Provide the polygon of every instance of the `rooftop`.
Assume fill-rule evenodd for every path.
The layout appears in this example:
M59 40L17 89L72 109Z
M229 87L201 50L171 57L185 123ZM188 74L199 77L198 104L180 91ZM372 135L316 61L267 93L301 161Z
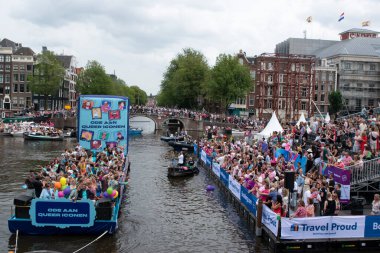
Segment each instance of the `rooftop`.
M357 28L354 28L350 29L339 34L340 35L347 33L373 33L379 34L379 32L367 29Z

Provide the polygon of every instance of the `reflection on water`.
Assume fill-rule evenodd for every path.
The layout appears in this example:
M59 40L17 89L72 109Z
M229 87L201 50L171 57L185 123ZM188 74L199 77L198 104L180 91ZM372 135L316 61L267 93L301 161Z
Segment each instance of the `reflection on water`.
M171 150L166 143L159 141L159 135L143 135L145 136L132 138L130 142L130 157L132 162L130 183L120 212L119 229L115 235L107 235L82 252L214 252L267 252L266 248L260 244L255 244L255 239L244 221L238 216L230 203L226 202L226 197L218 188L213 192L205 192L206 185L216 183L201 169L199 175L184 179L167 179L167 167L169 160L165 155ZM3 203L0 207L1 225L0 246L3 250L10 244L14 244L14 239L8 231L7 224L13 197L21 191L22 179L33 166L41 162L45 162L60 154L65 147L70 147L74 144L74 140L66 140L62 143L46 142L39 142L27 143L20 139L0 137L0 146L3 147L0 156L0 170L2 178L0 185L0 199ZM19 252L47 249L65 252L73 252L93 240L96 236L23 236L19 238Z

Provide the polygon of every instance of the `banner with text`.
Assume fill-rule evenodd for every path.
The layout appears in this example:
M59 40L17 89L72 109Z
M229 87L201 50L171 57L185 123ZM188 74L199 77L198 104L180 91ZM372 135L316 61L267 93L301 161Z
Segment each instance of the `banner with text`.
M206 156L206 166L211 167L212 161L212 157L208 156Z
M203 150L201 150L201 160L205 163L206 163L207 157L206 152Z
M257 197L250 193L248 191L245 187L241 186L241 193L240 200L255 217L257 214L257 204L256 206L257 201Z
M366 216L365 219L365 234L364 232L365 237L376 237L380 238L380 216Z
M74 202L65 199L53 200L33 199L31 204L30 213L31 221L33 226L53 226L62 228L76 226L84 227L88 227L93 226L95 218L95 208L93 202L90 200L82 200Z
M241 186L239 182L234 179L230 174L229 176L229 183L228 187L230 191L231 191L234 196L240 200L240 196Z
M223 184L228 188L229 184L229 175L224 169L220 169L220 178Z
M281 218L281 239L307 239L330 238L360 238L364 237L365 220L365 216L327 216L323 217L295 218L290 219L288 218Z
M324 171L325 175L328 176L333 173L333 177L336 184L338 183L341 184L341 193L340 202L347 204L350 200L350 185L351 175L350 170L346 170L334 167L335 166L327 166Z
M220 178L220 165L217 163L213 163L212 168L213 173L219 178Z
M124 148L124 154L128 153L129 116L129 102L128 98L120 96L83 95L79 96L78 111L78 117L77 121L78 137L79 144L86 149L95 153L103 151L107 147L116 147L120 146Z
M264 204L263 205L262 222L276 237L278 233L279 222L277 218L277 214L275 213L268 207Z

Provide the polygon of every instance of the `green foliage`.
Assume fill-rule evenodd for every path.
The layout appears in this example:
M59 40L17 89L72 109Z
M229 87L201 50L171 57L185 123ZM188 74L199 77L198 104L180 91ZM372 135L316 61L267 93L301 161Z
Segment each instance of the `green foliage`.
M329 113L331 114L335 114L339 112L343 107L343 98L341 93L339 92L341 91L332 91L328 96L329 104L330 102L329 109Z
M47 108L47 99L48 95L55 95L58 91L62 83L65 74L65 70L59 61L56 57L53 52L49 51L45 51L37 56L37 60L33 70L33 75L29 75L28 78L29 84L32 92L37 94L44 95L45 99L45 108Z
M221 108L226 107L237 99L237 98L245 96L252 86L252 82L250 74L249 69L242 65L238 63L238 58L230 55L222 54L217 57L216 64L213 68L211 72L212 79L205 88L207 94L207 98L212 102L217 103L222 103Z
M164 78L161 84L161 89L158 95L158 104L164 106L170 106L172 107L177 106L181 108L192 108L190 109L198 108L198 100L202 93L202 87L205 86L209 79L209 67L203 54L198 51L191 49L184 49L182 53L178 54L171 62L167 70L164 75Z
M148 97L145 91L141 90L138 86L132 86L130 87L132 94L131 92L131 96L133 99L133 104L141 105L145 105L147 103L148 99Z
M78 91L82 94L105 95L113 95L117 92L115 83L110 76L106 74L104 67L96 61L89 61L86 66L84 70L79 74L77 83L77 87Z

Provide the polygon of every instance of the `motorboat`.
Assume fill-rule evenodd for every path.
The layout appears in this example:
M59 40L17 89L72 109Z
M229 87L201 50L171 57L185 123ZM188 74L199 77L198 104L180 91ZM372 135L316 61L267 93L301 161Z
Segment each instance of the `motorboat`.
M193 152L194 150L194 144L193 142L183 141L169 141L168 144L173 147L175 151L186 151Z
M38 132L25 132L23 136L24 136L24 140L30 140L47 141L63 141L64 139L63 135L56 134L46 135L42 134L44 133Z
M199 173L199 170L195 165L191 166L182 166L176 165L178 166L172 166L168 167L168 177L183 177L192 176Z
M129 135L133 136L137 135L141 135L143 131L144 130L140 128L136 128L132 127L129 129Z
M161 136L160 138L161 140L166 142L173 141L182 141L184 140L184 136Z

